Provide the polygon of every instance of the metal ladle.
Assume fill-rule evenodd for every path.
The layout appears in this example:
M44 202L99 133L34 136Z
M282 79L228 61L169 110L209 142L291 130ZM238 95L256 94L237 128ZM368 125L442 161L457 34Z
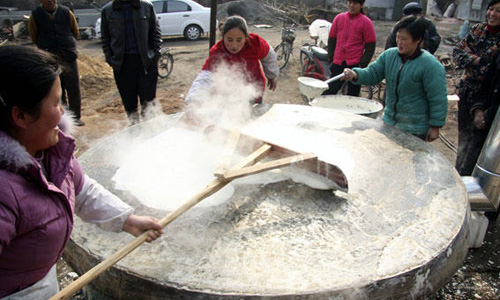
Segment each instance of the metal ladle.
M319 96L326 90L329 88L329 83L336 81L344 77L344 73L342 73L329 79L324 81L310 77L298 77L300 92L306 97L308 101L310 101Z

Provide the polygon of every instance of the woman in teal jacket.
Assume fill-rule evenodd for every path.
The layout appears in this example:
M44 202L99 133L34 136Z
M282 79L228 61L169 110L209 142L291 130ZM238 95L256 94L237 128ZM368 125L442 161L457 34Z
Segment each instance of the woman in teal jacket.
M425 32L425 25L420 19L410 16L400 21L395 27L397 34L397 48L391 48L383 52L374 63L363 69L357 68L344 70L344 80L352 80L355 84L366 85L375 85L386 78L386 99L383 120L386 124L391 125L417 136L427 141L433 141L439 137L439 128L445 125L448 104L447 99L446 74L443 66L434 56L420 48Z

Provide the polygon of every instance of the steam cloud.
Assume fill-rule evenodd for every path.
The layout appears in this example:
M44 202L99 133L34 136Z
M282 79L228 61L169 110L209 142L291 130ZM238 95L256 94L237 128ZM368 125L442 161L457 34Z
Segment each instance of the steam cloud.
M236 129L244 125L250 120L252 105L260 93L258 86L248 83L240 65L232 65L222 64L211 75L207 84L190 92L190 97L188 101L188 112L196 121L196 127L201 130L187 130L183 128L184 117L176 124L153 138L144 140L139 136L132 137L122 144L117 161L118 168L113 178L115 188L129 191L147 206L159 209L170 210L177 208L197 192L201 190L214 178L213 174L221 162L221 155L227 135L223 134L218 130L208 133L203 129L210 128L225 128L221 131ZM199 206L209 206L216 205L230 198L233 192L233 187L229 185L222 190L200 203ZM147 122L140 128L146 128Z
M218 125L224 128L236 128L240 127L249 121L251 114L251 109L255 99L261 94L258 86L247 81L248 76L244 71L242 64L235 64L231 65L221 62L211 74L200 74L205 76L205 80L203 86L197 87L193 86L190 91L187 101L188 105L187 109L188 113L194 115L199 126L202 127L209 125Z

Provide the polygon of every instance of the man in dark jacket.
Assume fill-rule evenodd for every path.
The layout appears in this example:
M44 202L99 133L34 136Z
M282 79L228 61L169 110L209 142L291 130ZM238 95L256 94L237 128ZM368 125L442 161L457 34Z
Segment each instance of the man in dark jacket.
M74 116L76 126L82 126L86 124L81 119L81 97L77 59L76 41L79 31L76 19L73 13L67 7L57 4L57 0L40 0L41 5L32 11L28 24L29 33L32 40L39 48L52 53L60 57L65 64L65 68L60 77L62 90L62 102L65 103L67 98L67 106Z
M141 0L115 0L103 8L101 19L101 37L106 61L113 69L115 81L121 96L123 104L131 125L139 122L138 105L138 97L141 104L141 116L144 118L148 116L151 107L155 105L156 90L158 74L157 64L160 53L161 41L161 34L152 3Z
M436 28L432 21L423 17L422 8L421 4L417 2L410 2L404 6L403 11L404 16L408 16L412 15L416 17L420 17L424 21L426 29L424 40L424 42L421 48L426 50L433 54L435 53L439 46L441 41L441 36L437 32ZM387 39L385 49L397 47L396 40L396 31L393 30Z

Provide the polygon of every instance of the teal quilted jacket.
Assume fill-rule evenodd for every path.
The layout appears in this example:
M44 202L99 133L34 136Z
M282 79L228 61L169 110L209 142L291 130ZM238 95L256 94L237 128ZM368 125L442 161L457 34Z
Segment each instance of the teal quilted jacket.
M446 75L444 67L433 55L424 50L418 55L403 62L398 52L398 48L390 48L382 53L377 60L364 69L354 68L358 75L357 84L366 85L375 85L386 78L386 96L383 120L386 124L393 125L412 134L425 135L430 126L441 127L445 124L448 106L447 97Z

